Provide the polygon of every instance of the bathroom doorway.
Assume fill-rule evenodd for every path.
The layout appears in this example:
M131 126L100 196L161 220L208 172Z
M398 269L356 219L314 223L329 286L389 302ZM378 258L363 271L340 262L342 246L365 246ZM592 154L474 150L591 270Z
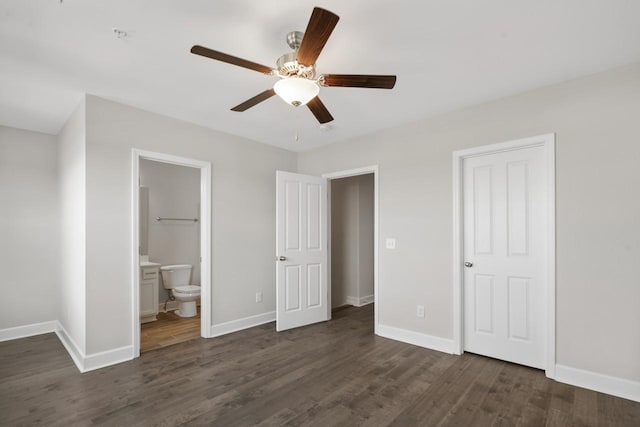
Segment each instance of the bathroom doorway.
M210 222L211 166L208 162L137 150L133 150L132 196L132 241L133 275L132 286L133 340L135 357L146 351L180 343L198 337L210 336L211 302L211 287Z

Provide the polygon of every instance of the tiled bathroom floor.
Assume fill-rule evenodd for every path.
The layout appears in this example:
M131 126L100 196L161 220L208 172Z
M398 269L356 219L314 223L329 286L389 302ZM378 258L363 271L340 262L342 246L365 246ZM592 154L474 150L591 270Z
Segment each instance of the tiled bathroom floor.
M143 352L161 348L186 341L200 336L200 307L198 307L198 315L191 318L181 318L172 311L158 313L156 321L147 323L141 325L141 335L140 351Z

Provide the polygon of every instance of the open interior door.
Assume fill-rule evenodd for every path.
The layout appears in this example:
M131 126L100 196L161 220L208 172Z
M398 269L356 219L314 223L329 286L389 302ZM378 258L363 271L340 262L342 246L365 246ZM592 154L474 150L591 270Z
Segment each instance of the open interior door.
M327 231L327 183L326 178L276 171L276 232L277 236L276 255L276 297L276 330L280 331L328 320L331 314L328 302L327 276L328 266Z

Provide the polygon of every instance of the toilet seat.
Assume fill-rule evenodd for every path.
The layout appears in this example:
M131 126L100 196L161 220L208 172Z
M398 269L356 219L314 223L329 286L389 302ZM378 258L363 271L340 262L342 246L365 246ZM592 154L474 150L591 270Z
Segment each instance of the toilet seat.
M192 285L188 285L184 286L180 286L176 287L173 289L173 293L193 295L196 294L200 294L200 290L201 290L200 286Z

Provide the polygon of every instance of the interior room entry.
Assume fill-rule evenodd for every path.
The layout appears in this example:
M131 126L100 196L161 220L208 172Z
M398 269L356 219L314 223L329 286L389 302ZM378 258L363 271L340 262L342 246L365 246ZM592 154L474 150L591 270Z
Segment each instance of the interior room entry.
M183 342L201 335L200 302L201 291L200 256L201 240L200 195L201 171L197 168L146 159L141 159L139 164L140 200L139 216L140 278L140 352L146 351Z
M330 180L331 218L330 224L331 296L331 303L333 308L349 305L360 307L374 302L374 174L367 174Z
M141 323L155 325L159 311L174 308L190 320L197 316L196 301L200 300L200 319L192 324L203 338L211 337L211 191L212 183L210 162L133 148L132 153L131 190L132 200L131 225L131 256L132 272L131 301L133 348L134 357L140 357L141 339ZM191 187L193 191L188 193L174 186L183 181L176 176L167 178L166 167L172 169L186 167L195 174ZM175 300L170 302L161 297L170 288ZM163 194L162 200L151 201L151 192ZM155 172L141 170L142 164L153 165ZM172 232L178 232L181 237L176 237ZM140 188L146 184L148 189Z
M378 313L378 165L373 165L354 169L328 173L320 177L280 171L276 173L276 329L280 331L331 319L332 298L331 287L331 254L332 250L331 231L330 183L343 178L367 175L363 180L362 188L364 189L363 204L373 218L372 231L368 235L373 254L363 253L363 260L372 257L372 268L361 274L363 278L368 274L372 274L373 290L367 288L358 294L357 300L351 300L352 305L363 305L374 301L374 330L377 334ZM373 200L367 201L370 194ZM369 241L364 244L369 247Z
M466 158L463 163L464 279L464 350L538 368L545 369L546 305L547 277L545 251L547 244L547 197L545 156L543 147L536 146Z

